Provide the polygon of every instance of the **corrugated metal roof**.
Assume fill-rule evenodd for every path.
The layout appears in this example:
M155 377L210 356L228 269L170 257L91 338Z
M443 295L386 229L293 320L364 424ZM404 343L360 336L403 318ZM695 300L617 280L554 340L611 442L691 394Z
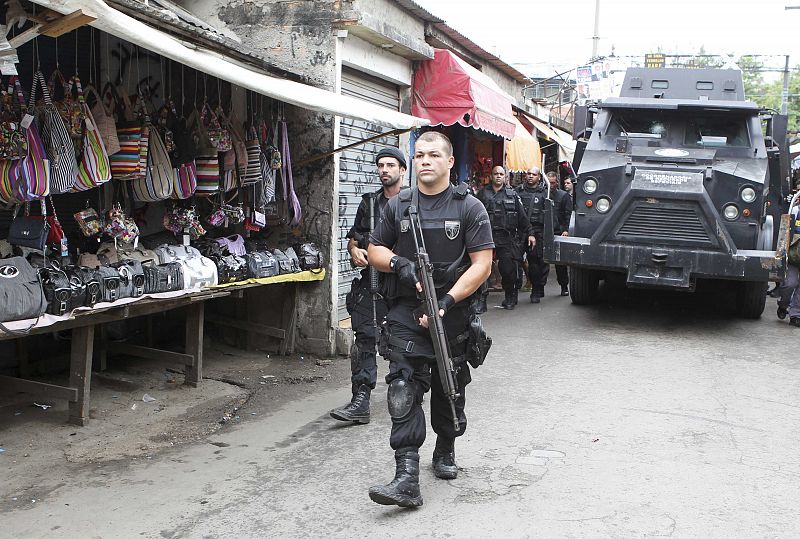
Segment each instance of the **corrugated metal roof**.
M267 69L273 73L286 74L294 74L290 65L282 65L240 42L235 41L193 15L182 8L175 10L164 6L172 3L161 0L151 0L146 4L138 0L105 0L108 5L134 18L170 32L177 37L183 37L197 42L211 49L252 65Z
M396 0L397 4L404 9L419 18L432 23L443 23L444 20L432 14L424 8L412 0Z
M490 53L453 28L443 22L433 23L435 28L479 58L485 61L511 77L515 80L524 83L529 81L528 77L502 60L498 57Z

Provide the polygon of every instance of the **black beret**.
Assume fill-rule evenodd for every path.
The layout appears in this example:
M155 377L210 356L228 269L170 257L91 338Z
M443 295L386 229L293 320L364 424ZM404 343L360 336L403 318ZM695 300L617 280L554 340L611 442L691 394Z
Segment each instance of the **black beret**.
M392 147L386 147L381 149L376 156L375 161L376 165L381 158L386 157L391 157L396 158L402 168L407 168L406 160L402 152L398 148Z

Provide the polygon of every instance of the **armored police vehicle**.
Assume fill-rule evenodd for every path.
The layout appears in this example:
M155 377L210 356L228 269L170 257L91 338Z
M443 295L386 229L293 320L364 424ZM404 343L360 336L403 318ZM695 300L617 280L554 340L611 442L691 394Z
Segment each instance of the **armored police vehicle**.
M632 68L627 70L621 95L591 104L576 121L578 146L573 166L576 173L575 206L568 237L552 235L552 210L545 219L545 260L570 266L570 294L574 304L587 304L596 300L599 282L618 274L630 286L694 291L698 279L723 279L729 282L728 290L736 293L738 314L756 319L764 311L767 282L783 275L783 257L775 250L778 222L767 208L770 191L778 201L789 182L780 165L779 144L772 135L774 118L744 98L741 71L712 69L656 69Z

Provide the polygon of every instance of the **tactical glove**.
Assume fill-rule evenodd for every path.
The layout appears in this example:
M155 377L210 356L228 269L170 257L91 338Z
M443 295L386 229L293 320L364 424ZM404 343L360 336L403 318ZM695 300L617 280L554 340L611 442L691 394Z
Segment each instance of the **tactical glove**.
M406 258L398 256L394 256L390 262L390 267L395 274L397 275L400 282L415 289L418 282L418 279L416 273L416 267L414 263Z

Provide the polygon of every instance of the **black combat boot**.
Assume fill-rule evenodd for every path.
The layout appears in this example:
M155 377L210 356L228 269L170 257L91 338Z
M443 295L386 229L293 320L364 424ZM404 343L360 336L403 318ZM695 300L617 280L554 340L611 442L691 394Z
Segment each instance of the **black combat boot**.
M397 505L401 507L416 507L424 505L419 486L419 456L417 448L408 447L396 450L395 454L396 464L396 473L394 479L387 485L370 487L369 496L372 501L382 505Z
M561 288L561 296L569 296L569 294L568 285L562 285Z
M350 403L339 409L332 410L330 414L332 418L342 421L351 421L360 424L366 424L370 422L370 388L366 385L361 385L353 396Z
M438 436L433 454L432 463L434 474L437 478L449 480L457 478L458 468L455 461L454 448L454 439Z
M518 302L518 290L515 288L514 288L511 293L511 297L513 305L516 306Z
M509 310L513 310L515 306L515 303L513 298L513 294L510 290L505 290L505 299L502 303L503 308Z
M530 302L533 303L540 303L541 299L541 295L540 295L538 290L533 290L530 296Z

